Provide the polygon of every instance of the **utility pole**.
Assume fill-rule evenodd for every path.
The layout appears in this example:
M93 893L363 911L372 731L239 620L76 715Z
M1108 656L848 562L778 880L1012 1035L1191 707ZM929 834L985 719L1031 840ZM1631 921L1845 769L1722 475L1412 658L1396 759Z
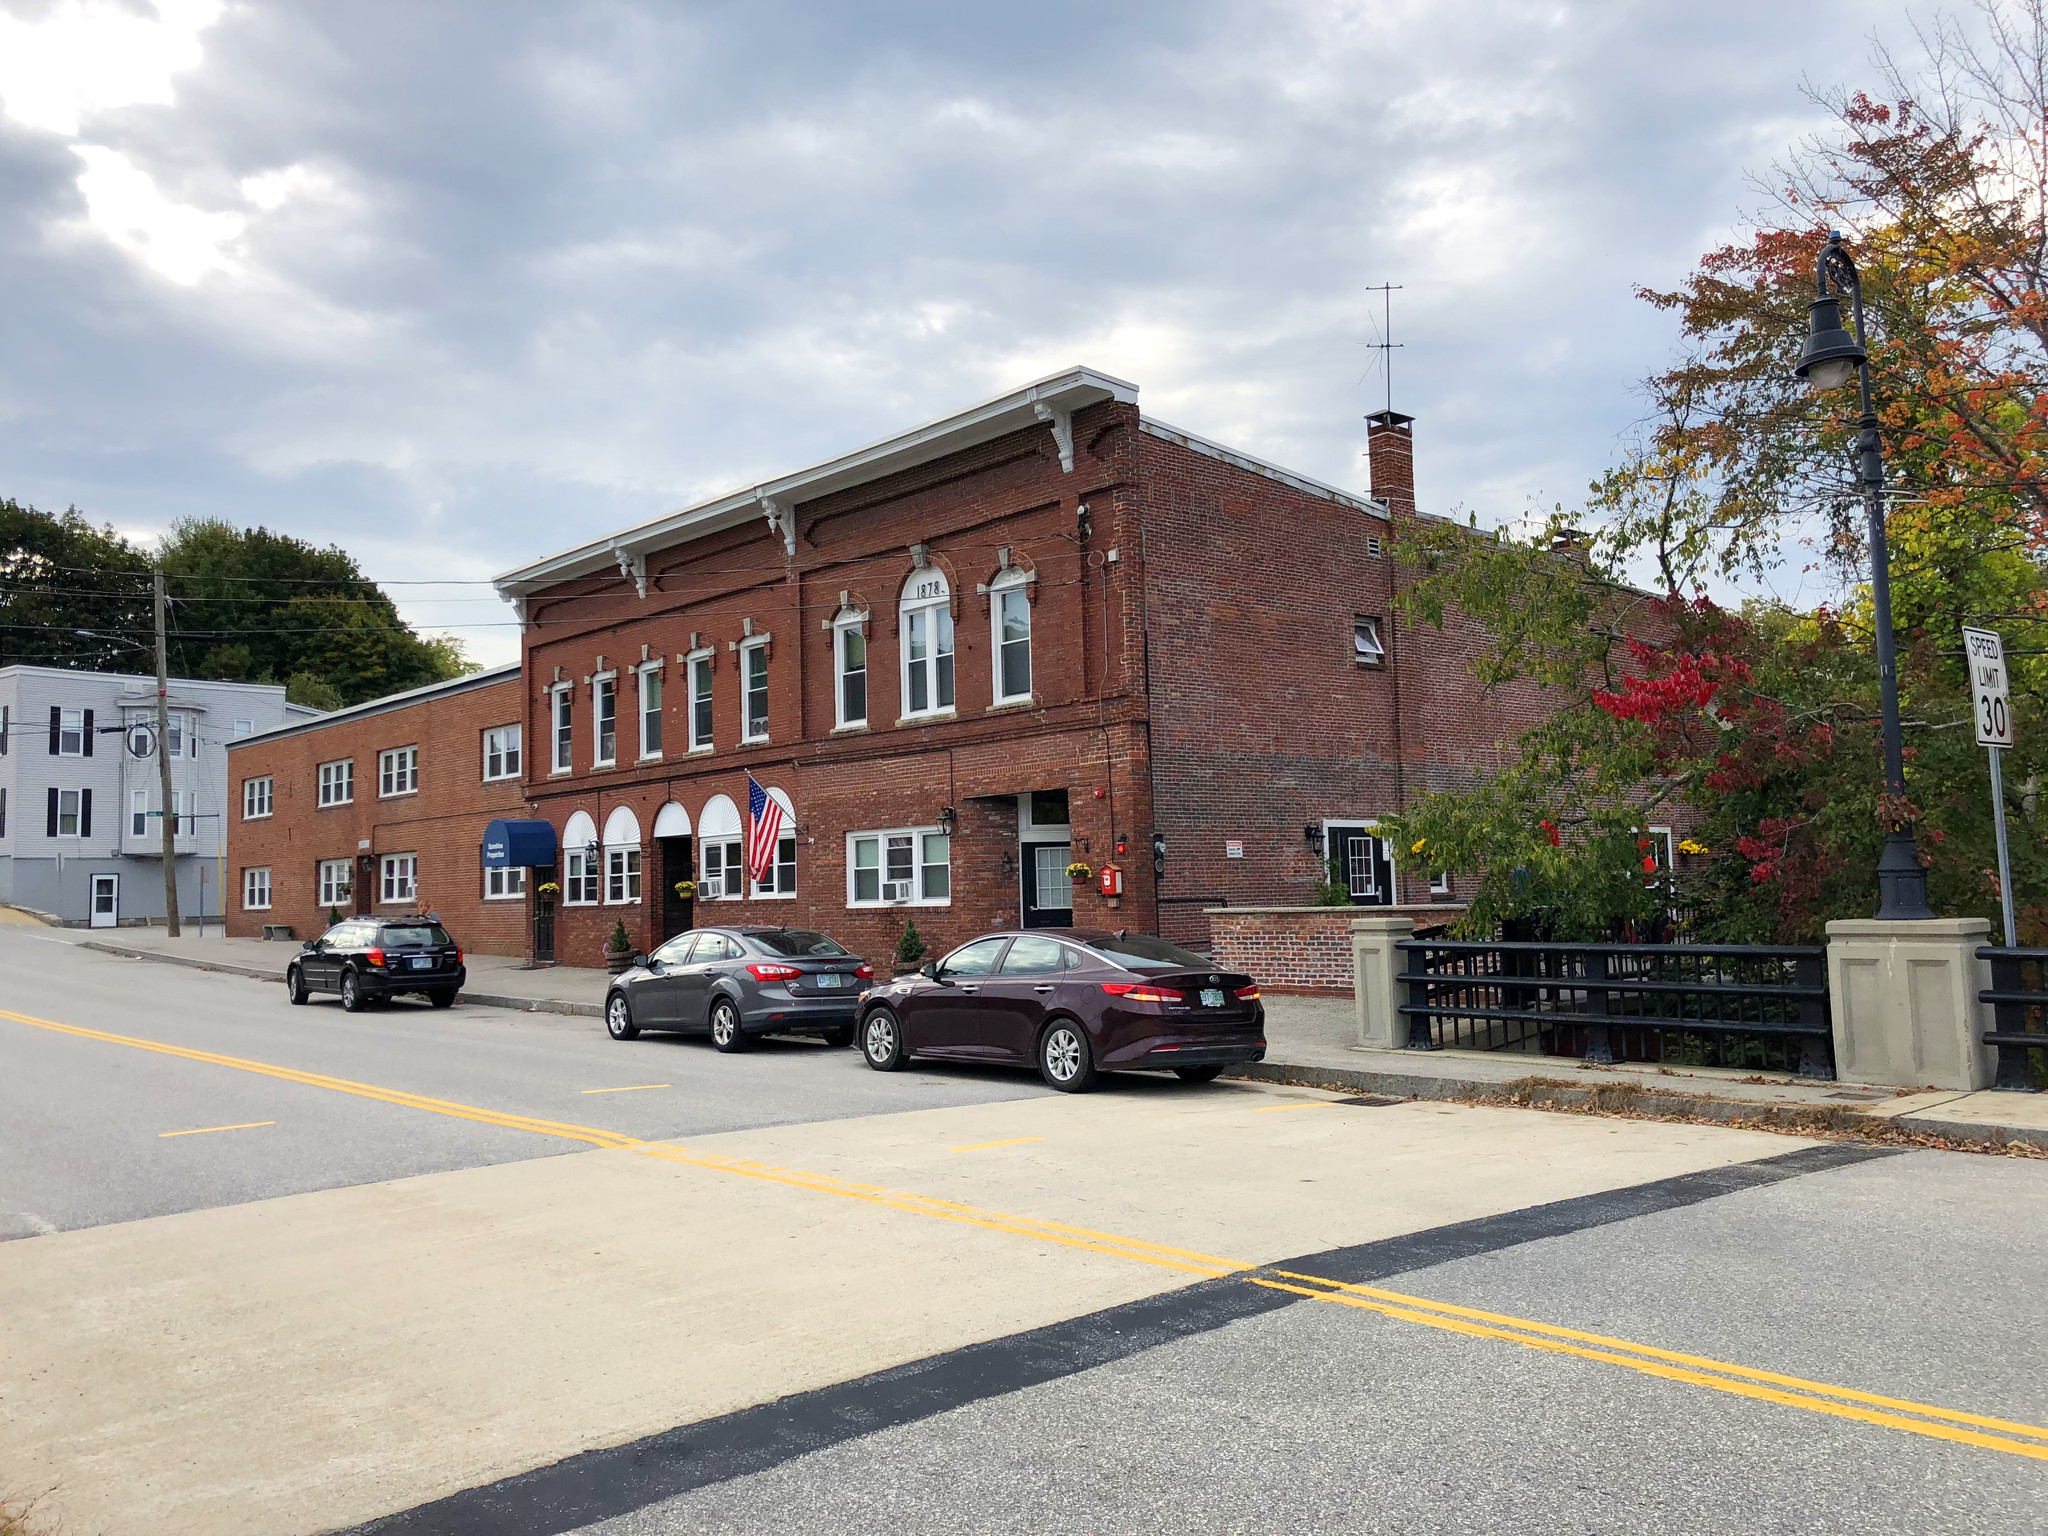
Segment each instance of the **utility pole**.
M157 698L156 731L161 800L162 852L168 936L176 939L181 933L176 874L176 818L173 808L173 771L170 759L167 660L167 600L165 578L160 568L153 577Z

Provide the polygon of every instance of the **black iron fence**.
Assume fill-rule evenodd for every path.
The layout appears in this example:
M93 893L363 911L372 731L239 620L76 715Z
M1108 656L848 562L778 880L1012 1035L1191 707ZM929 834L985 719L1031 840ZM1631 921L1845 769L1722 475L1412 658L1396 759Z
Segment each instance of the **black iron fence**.
M1982 1036L1984 1042L1997 1048L1997 1067L1994 1088L2029 1092L2048 1085L2048 949L2010 948L1987 946L1977 949L1976 956L1990 962L1992 987L1979 993L1980 1002L1993 1005L1995 1028Z
M1835 1077L1824 947L1793 947L1459 941L1418 937L1396 943L1405 956L1407 1043L1412 1050L1454 1047L1574 1056L1603 1066L1619 1060L1792 1072L1808 1078Z

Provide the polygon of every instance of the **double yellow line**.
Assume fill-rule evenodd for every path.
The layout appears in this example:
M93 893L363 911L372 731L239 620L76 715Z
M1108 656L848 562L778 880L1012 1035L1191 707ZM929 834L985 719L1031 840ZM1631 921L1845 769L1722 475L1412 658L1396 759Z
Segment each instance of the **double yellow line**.
M0 1009L0 1017L47 1031L248 1072L422 1111L570 1140L684 1165L782 1185L1209 1278L1236 1277L1259 1286L1435 1329L1575 1357L1757 1400L2038 1460L2048 1460L2048 1428L1928 1405L1368 1286L1271 1268L1034 1217L994 1211L806 1171L699 1153L593 1128L483 1108L246 1059L69 1025Z

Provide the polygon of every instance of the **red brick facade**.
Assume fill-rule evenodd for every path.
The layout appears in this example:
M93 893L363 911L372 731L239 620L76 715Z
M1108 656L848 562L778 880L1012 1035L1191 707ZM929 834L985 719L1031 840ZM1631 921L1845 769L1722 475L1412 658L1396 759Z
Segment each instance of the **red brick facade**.
M1214 909L1208 914L1213 958L1219 967L1257 977L1263 990L1277 994L1352 993L1355 981L1350 922L1361 910L1355 907L1318 907L1310 908L1248 908ZM1421 928L1452 921L1462 909L1453 907L1399 909Z
M522 692L518 669L499 669L229 744L229 934L258 937L266 924L289 925L301 939L324 931L330 908L319 900L322 862L351 860L350 898L337 904L342 914L434 910L463 946L484 953L523 954L527 946L527 899L486 899L480 855L482 828L492 819L527 815L520 777L484 781L483 732L521 722ZM417 747L417 790L380 795L380 753ZM320 765L344 761L352 764L352 800L320 806ZM384 859L414 855L414 892L401 900L383 901ZM270 870L269 909L245 906L248 869ZM269 778L271 814L249 818L246 783Z

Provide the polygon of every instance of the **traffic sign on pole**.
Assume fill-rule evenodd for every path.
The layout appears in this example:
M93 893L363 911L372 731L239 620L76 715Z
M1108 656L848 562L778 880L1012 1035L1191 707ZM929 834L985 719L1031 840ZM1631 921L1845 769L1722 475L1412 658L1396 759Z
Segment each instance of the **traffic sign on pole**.
M1988 749L2005 943L2008 948L2017 946L2005 810L2001 753L2014 745L2015 737L2002 639L1998 632L1965 627L1963 633L1977 743Z

